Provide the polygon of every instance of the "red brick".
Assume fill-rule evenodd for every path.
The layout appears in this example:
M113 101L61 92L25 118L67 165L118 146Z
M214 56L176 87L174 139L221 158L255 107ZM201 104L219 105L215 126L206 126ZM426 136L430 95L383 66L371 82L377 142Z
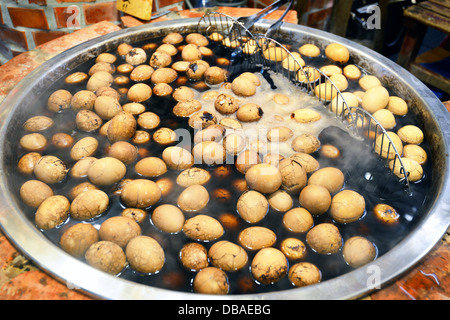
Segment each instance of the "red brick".
M28 50L28 46L25 32L24 31L20 31L12 28L8 28L3 26L0 26L0 40L2 40L6 42L13 43L25 49L26 50Z
M310 26L319 25L320 23L325 21L329 19L331 15L332 11L332 7L329 8L313 12L308 15L307 25Z
M184 1L176 0L158 0L158 8L162 8L166 6L172 5L179 2L183 2Z
M61 3L76 2L94 2L97 0L56 0L56 2Z
M34 40L35 46L38 46L51 40L53 40L67 34L67 32L59 31L33 31L32 34Z
M43 6L47 5L46 0L28 0L28 3L31 4L35 4Z
M80 27L80 8L77 6L74 6L70 7L57 7L53 8L55 18L57 26L57 28L78 27ZM67 24L69 23L70 25Z
M90 4L84 4L83 7L85 19L85 23L88 25L103 21L120 21L120 16L119 12L116 7L116 2L104 2L106 3Z
M32 28L45 29L49 29L48 23L43 9L16 8L10 7L8 9L14 28L19 26Z

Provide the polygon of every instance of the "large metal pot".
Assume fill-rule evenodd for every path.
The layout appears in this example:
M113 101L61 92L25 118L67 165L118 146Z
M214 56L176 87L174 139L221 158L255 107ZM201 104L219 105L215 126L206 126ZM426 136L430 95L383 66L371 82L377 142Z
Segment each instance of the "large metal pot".
M441 238L450 224L450 169L449 160L450 118L444 106L426 86L408 72L382 56L362 46L342 38L318 30L286 23L281 30L281 36L297 42L311 41L323 48L330 42L339 42L348 47L355 62L387 83L397 94L406 98L412 107L411 111L416 114L430 144L433 177L425 202L421 220L406 237L388 252L370 264L330 280L308 287L262 294L231 296L207 296L190 293L178 292L146 286L112 276L97 270L67 254L51 242L35 227L33 222L21 212L18 197L12 194L9 184L11 168L15 166L12 143L18 142L18 130L14 129L22 124L23 115L31 110L42 92L75 67L101 53L112 49L122 42L132 43L164 35L171 31L186 32L196 32L198 19L184 19L157 23L121 30L84 43L65 52L45 63L31 73L13 89L1 105L0 184L0 223L5 233L18 248L41 268L68 285L99 298L112 299L312 299L344 299L355 298L365 294L383 284L390 282L420 261L434 246ZM255 26L263 31L269 27L270 23L264 20Z

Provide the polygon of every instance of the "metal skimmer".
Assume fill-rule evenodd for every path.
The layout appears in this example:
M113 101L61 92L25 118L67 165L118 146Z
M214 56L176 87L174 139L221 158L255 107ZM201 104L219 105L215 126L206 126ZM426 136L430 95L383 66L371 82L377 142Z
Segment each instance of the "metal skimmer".
M238 59L242 69L242 63L247 71L269 71L281 74L307 93L318 98L328 110L341 120L353 135L365 141L381 158L386 159L387 164L405 187L406 192L411 193L408 174L402 162L401 157L391 138L381 124L367 111L357 106L350 105L336 84L321 70L314 66L306 65L300 55L293 53L280 43L264 34L254 34L250 31L251 27L247 27L237 19L219 12L208 12L198 22L198 32L204 34L212 41L219 42L224 46L232 49L230 68L233 68L233 59ZM284 14L279 20L273 24L274 28L270 28L270 34L274 34L281 25L280 21L284 18ZM365 70L360 71L367 74Z

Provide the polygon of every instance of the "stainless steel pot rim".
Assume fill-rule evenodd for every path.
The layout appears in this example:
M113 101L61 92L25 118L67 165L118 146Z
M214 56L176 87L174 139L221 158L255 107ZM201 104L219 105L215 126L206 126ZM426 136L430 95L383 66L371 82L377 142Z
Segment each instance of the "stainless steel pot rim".
M106 274L69 255L52 243L22 214L15 199L9 196L8 180L3 161L0 164L1 177L0 188L0 223L4 232L20 251L42 269L68 286L102 299L170 299L174 300L207 299L234 300L238 299L253 300L304 299L352 299L366 294L395 279L415 265L435 246L450 225L450 179L448 146L450 141L450 118L445 108L429 89L407 71L377 53L346 39L318 30L302 26L285 23L281 30L286 32L311 38L324 43L339 42L349 47L354 55L362 55L386 72L398 75L399 79L416 92L431 110L431 114L439 123L445 146L445 171L438 189L439 193L431 204L428 212L414 230L393 248L374 262L338 277L312 286L269 293L217 296L180 292L146 286ZM50 74L61 70L68 71L79 63L87 60L99 53L113 48L122 42L127 42L135 36L145 37L150 32L162 34L168 30L183 30L190 26L192 31L197 25L198 19L180 19L182 20L159 22L121 30L86 42L68 50L43 64L31 73L14 88L1 104L1 133L4 138L15 111L21 102L34 91L47 84L42 78L42 74ZM263 20L255 26L261 28L268 28L271 23ZM0 147L0 158L5 159L5 142Z

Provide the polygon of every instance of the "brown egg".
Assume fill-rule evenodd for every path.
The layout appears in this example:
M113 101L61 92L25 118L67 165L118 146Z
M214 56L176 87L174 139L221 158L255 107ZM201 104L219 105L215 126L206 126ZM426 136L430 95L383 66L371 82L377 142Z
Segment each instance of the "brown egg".
M348 223L356 221L361 218L365 211L365 201L363 196L356 192L352 190L343 190L335 195L332 199L330 210L331 215L334 220L340 223Z
M394 96L390 96L389 99L388 106L387 104L387 109L393 113L395 115L399 116L403 116L407 114L408 112L408 106L404 99Z
M255 95L256 91L256 85L252 81L245 77L237 77L232 81L231 85L231 89L235 95L236 94L238 96L242 96L247 97Z
M387 130L386 134L381 134L376 138L375 145L375 150L382 158L393 159L397 156L395 152L396 150L400 156L403 151L403 144L400 138L396 133ZM390 139L392 142L391 144Z
M389 101L389 92L385 88L381 86L377 86L367 90L363 97L361 105L366 110L370 113L374 113L379 110L384 109L388 105Z
M298 152L310 154L318 150L320 146L320 142L317 137L313 135L305 133L295 138L292 142L292 149L296 152Z
M319 48L316 45L312 44L304 44L306 45L302 45L299 49L299 53L302 55L309 57L315 57L319 56L321 52Z
M201 168L193 167L182 171L177 177L176 181L178 185L179 185L186 188L193 185L202 185L206 183L210 180L211 176L211 174L206 170Z
M206 83L211 84L218 84L223 82L226 81L227 75L225 70L219 67L215 66L211 66L205 71L204 76Z
M308 181L308 185L319 185L324 187L332 194L337 192L343 187L345 180L344 174L340 169L332 167L325 167L315 172L309 177Z
M295 264L290 268L288 276L291 283L297 287L303 287L319 283L322 279L322 275L319 269L314 264L307 262L301 262L296 264Z
M385 204L379 203L381 204L378 204L374 207L373 212L376 218L382 222L388 224L393 224L398 223L400 216L398 212L392 206Z
M195 144L199 143L203 141L221 141L225 133L225 129L223 126L219 125L211 125L204 129L198 131L194 136L194 142Z
M154 225L159 229L165 232L170 233L177 233L181 231L185 222L185 218L183 212L177 207L173 205L169 204L162 204L154 209L152 214L151 219Z
M256 151L252 150L245 150L239 154L236 160L235 165L236 169L240 172L244 174L246 173L251 166L261 163L261 160L259 155Z
M241 218L250 223L256 223L260 221L265 217L267 213L269 208L269 204L267 200L264 195L258 192L253 190L249 190L241 195L238 200L237 205L237 211Z
M414 182L419 181L423 176L424 171L422 166L415 160L408 158L402 157L400 162L398 158L394 159L389 162L389 167L397 177L401 179L404 178L404 173L403 168L404 168L409 181ZM402 169L401 163L403 167Z
M180 259L184 267L190 270L195 271L199 271L204 268L208 267L209 263L207 250L204 246L200 244L195 242L184 244L180 252Z
M162 41L163 43L172 44L177 44L181 43L184 39L182 35L180 33L176 32L171 32L165 36Z
M30 133L25 135L20 138L19 143L21 147L28 151L33 151L38 152L42 151L47 147L47 143L48 143L47 139L43 134L39 133Z
M339 229L334 225L330 223L321 223L312 228L306 235L306 240L310 247L315 251L320 254L329 254L336 253L342 246L342 238L340 234Z
M156 96L161 97L168 97L173 93L173 89L171 85L164 83L157 83L153 88L153 92Z
M51 144L57 148L59 149L63 149L68 148L72 146L74 142L74 138L70 135L69 134L60 132L61 133L55 133L51 138Z
M183 190L177 199L177 203L181 210L188 212L197 212L205 208L208 203L210 198L209 194L207 190L204 186L200 185L192 185Z
M310 212L313 215L321 215L325 213L330 208L332 198L328 189L320 185L308 185L301 190L299 198L300 205Z
M122 200L126 206L138 208L146 208L155 204L160 200L161 196L161 191L156 183L150 180L144 179L137 179L129 182L124 186L120 195Z
M156 130L153 135L153 140L158 143L162 145L168 145L173 143L177 141L177 135L175 131L169 128L164 127Z
M131 48L133 49L129 50L125 57L126 62L132 65L138 65L142 64L146 61L147 57L146 52L141 48Z
M291 209L293 205L293 200L290 194L283 190L277 190L277 191L273 193L268 196L268 201L271 208L279 212L285 212Z
M202 56L200 50L199 50L197 45L191 44L187 44L189 45L184 46L181 53L181 56L184 61L193 61L202 59Z
M46 116L36 116L29 118L23 125L23 127L26 131L31 132L35 132L44 131L52 127L54 123L54 120Z
M150 130L154 129L158 127L161 121L159 116L155 113L148 111L139 115L137 120L137 124L144 129Z
M282 177L282 181L281 188L291 194L298 194L301 190L307 183L307 176L306 172L300 164L290 158L286 158L279 162L279 170Z
M296 233L305 233L314 225L314 221L312 215L306 209L302 208L293 208L285 213L283 217L283 223L286 228L290 231Z
M207 294L219 294L221 295L229 293L229 287L228 278L225 272L218 268L214 267L208 267L199 271L194 278L193 284L194 292L198 293Z
M62 89L60 89L55 91L49 96L47 105L49 110L53 112L59 112L64 110L70 108L71 103L72 95L68 90Z
M134 220L127 217L119 216L115 216L107 219L100 225L99 232L99 236L101 240L106 241L110 241L115 243L124 249L128 243L131 239L141 234L141 229L139 225Z
M272 193L279 189L282 183L282 175L280 171L275 167L269 164L261 163L263 164L257 164L248 169L245 175L246 180L247 184L250 188L263 193Z
M366 264L376 259L377 254L377 250L373 243L367 239L363 237L358 236L354 236L345 241L342 251L346 263L352 267L357 268Z
M256 251L264 248L273 246L276 242L277 238L276 234L271 230L265 227L256 226L246 228L240 232L238 240L240 244L249 250Z
M263 109L257 104L253 103L246 103L237 109L236 115L237 119L243 122L253 122L258 121L263 117L264 113Z
M135 169L138 174L144 177L157 177L162 175L167 172L167 166L165 162L161 159L157 157L145 157L137 162L135 166Z
M44 230L52 229L63 224L68 217L70 208L70 204L69 200L65 197L61 195L54 195L47 198L41 202L36 211L34 219L37 227Z
M96 185L102 186L111 185L121 180L125 175L126 171L126 167L123 162L115 158L111 157L105 157L95 161L88 169L88 177L89 181Z
M124 268L127 264L127 259L121 247L114 243L109 241L99 241L92 244L88 249L85 254L85 258L87 263L93 267L113 275L119 274Z
M278 127L276 127L269 130L267 136L268 141L273 142L284 142L288 140L292 137L294 133L293 132L290 128L282 126Z
M304 153L294 153L290 158L299 163L305 170L307 174L311 173L319 169L320 165L318 161L312 156L310 154Z
M375 111L372 116L377 120L384 129L388 130L394 128L396 125L396 121L395 117L393 113L387 109L380 109L382 110Z
M199 162L210 165L214 165L223 164L226 158L226 150L222 144L214 141L202 141L194 146L192 153L196 161Z
M74 186L75 187L71 188L68 194L69 199L72 201L80 194L86 191L91 190L96 190L99 188L89 182L83 182L79 184Z
M127 165L134 162L137 158L138 152L137 154L137 149L135 146L128 142L124 141L119 141L112 144L108 152L108 156L115 158L121 161L126 165Z
M80 220L88 220L96 217L101 215L107 210L109 203L109 197L104 191L96 189L91 189L80 193L75 197L70 205L70 214L73 219Z
M110 87L114 80L113 74L112 76L109 72L103 71L98 71L91 76L88 81L86 87L87 90L95 92L96 91L103 87Z
M350 57L349 50L343 45L337 43L333 43L331 44L330 44L326 47L325 52L326 56L331 60L338 63L343 64L347 63Z
M90 224L84 223L78 223L65 230L60 239L60 245L62 249L71 255L79 258L83 258L88 248L95 242L99 241L99 237L97 229Z
M165 67L167 68L162 68L156 69L153 73L151 77L151 82L155 84L162 83L167 83L167 84L171 83L177 79L178 75L178 74L174 69Z
M66 177L68 170L66 167L65 163L58 158L54 156L50 155L45 155L38 159L34 166L33 172L37 179L43 182L48 184L52 184L57 183L61 181Z
M208 251L208 255L212 265L219 268L224 271L236 271L241 269L245 267L248 261L248 256L245 250L240 246L232 242L225 240L219 241L213 244Z
M82 72L74 72L67 76L64 81L67 84L74 84L81 83L87 80L88 79L88 75L86 73Z
M157 50L151 55L149 63L151 67L155 68L155 69L159 68L163 68L169 66L172 62L172 60L171 55L164 51L159 51Z
M214 114L207 111L200 111L191 115L188 122L189 126L197 130L206 128L211 125L213 125L217 123L217 118Z
M31 152L22 156L19 160L18 164L18 168L19 172L25 175L31 175L33 172L34 167L37 161L42 157L40 153L36 152Z
M329 101L330 101L334 98L335 98L338 93L335 87L328 82L329 83L322 83L316 86L314 90L316 96L320 98L320 100Z
M162 154L162 158L168 167L175 170L182 170L190 168L194 165L194 158L191 153L187 150L181 147L177 146L172 146L165 148Z
M152 90L150 86L144 83L137 83L130 87L127 94L127 97L129 101L138 103L146 101L152 96Z
M164 197L169 195L172 191L174 187L174 183L172 179L168 177L163 177L165 178L161 178L156 181L157 186L160 188L162 196Z
M306 253L306 247L304 243L300 240L296 238L287 238L282 241L280 245L280 249L285 255L288 259L290 261L301 259L305 257Z
M239 108L239 105L237 100L231 95L224 93L218 95L215 101L215 109L222 114L231 114L235 113Z
M415 144L417 145L422 143L424 139L424 134L422 130L418 127L414 125L405 125L397 131L397 134L402 141L407 144Z
M330 144L325 144L321 146L320 153L321 156L331 159L336 159L340 157L340 151L337 147Z
M408 144L403 147L403 155L404 157L412 159L416 161L421 165L425 164L427 161L428 156L426 151L421 147L417 145L413 144Z
M37 180L29 180L22 184L19 192L22 200L28 206L37 208L44 200L54 195L53 190L48 185L41 181Z
M136 208L126 208L121 212L121 216L126 217L132 219L136 222L138 223L142 223L147 217L147 213L145 210Z
M350 80L356 80L360 79L361 75L362 74L360 69L355 65L350 65L352 64L345 66L343 69L344 75Z
M222 236L224 232L223 228L219 221L210 216L200 214L186 220L183 227L183 231L187 237L194 240L203 241L209 241L216 240Z
M280 250L273 248L264 248L257 252L252 261L251 268L252 274L257 281L264 284L270 284L278 282L282 278L287 274L288 270L288 265L287 260L285 256Z
M69 172L70 176L77 179L87 177L89 168L94 162L99 159L93 157L84 157L76 162L72 167Z
M129 242L127 246L125 251L127 260L132 268L137 271L148 274L152 274L158 272L163 268L165 261L165 254L163 249L159 243L154 239L148 236L141 235L133 238Z

